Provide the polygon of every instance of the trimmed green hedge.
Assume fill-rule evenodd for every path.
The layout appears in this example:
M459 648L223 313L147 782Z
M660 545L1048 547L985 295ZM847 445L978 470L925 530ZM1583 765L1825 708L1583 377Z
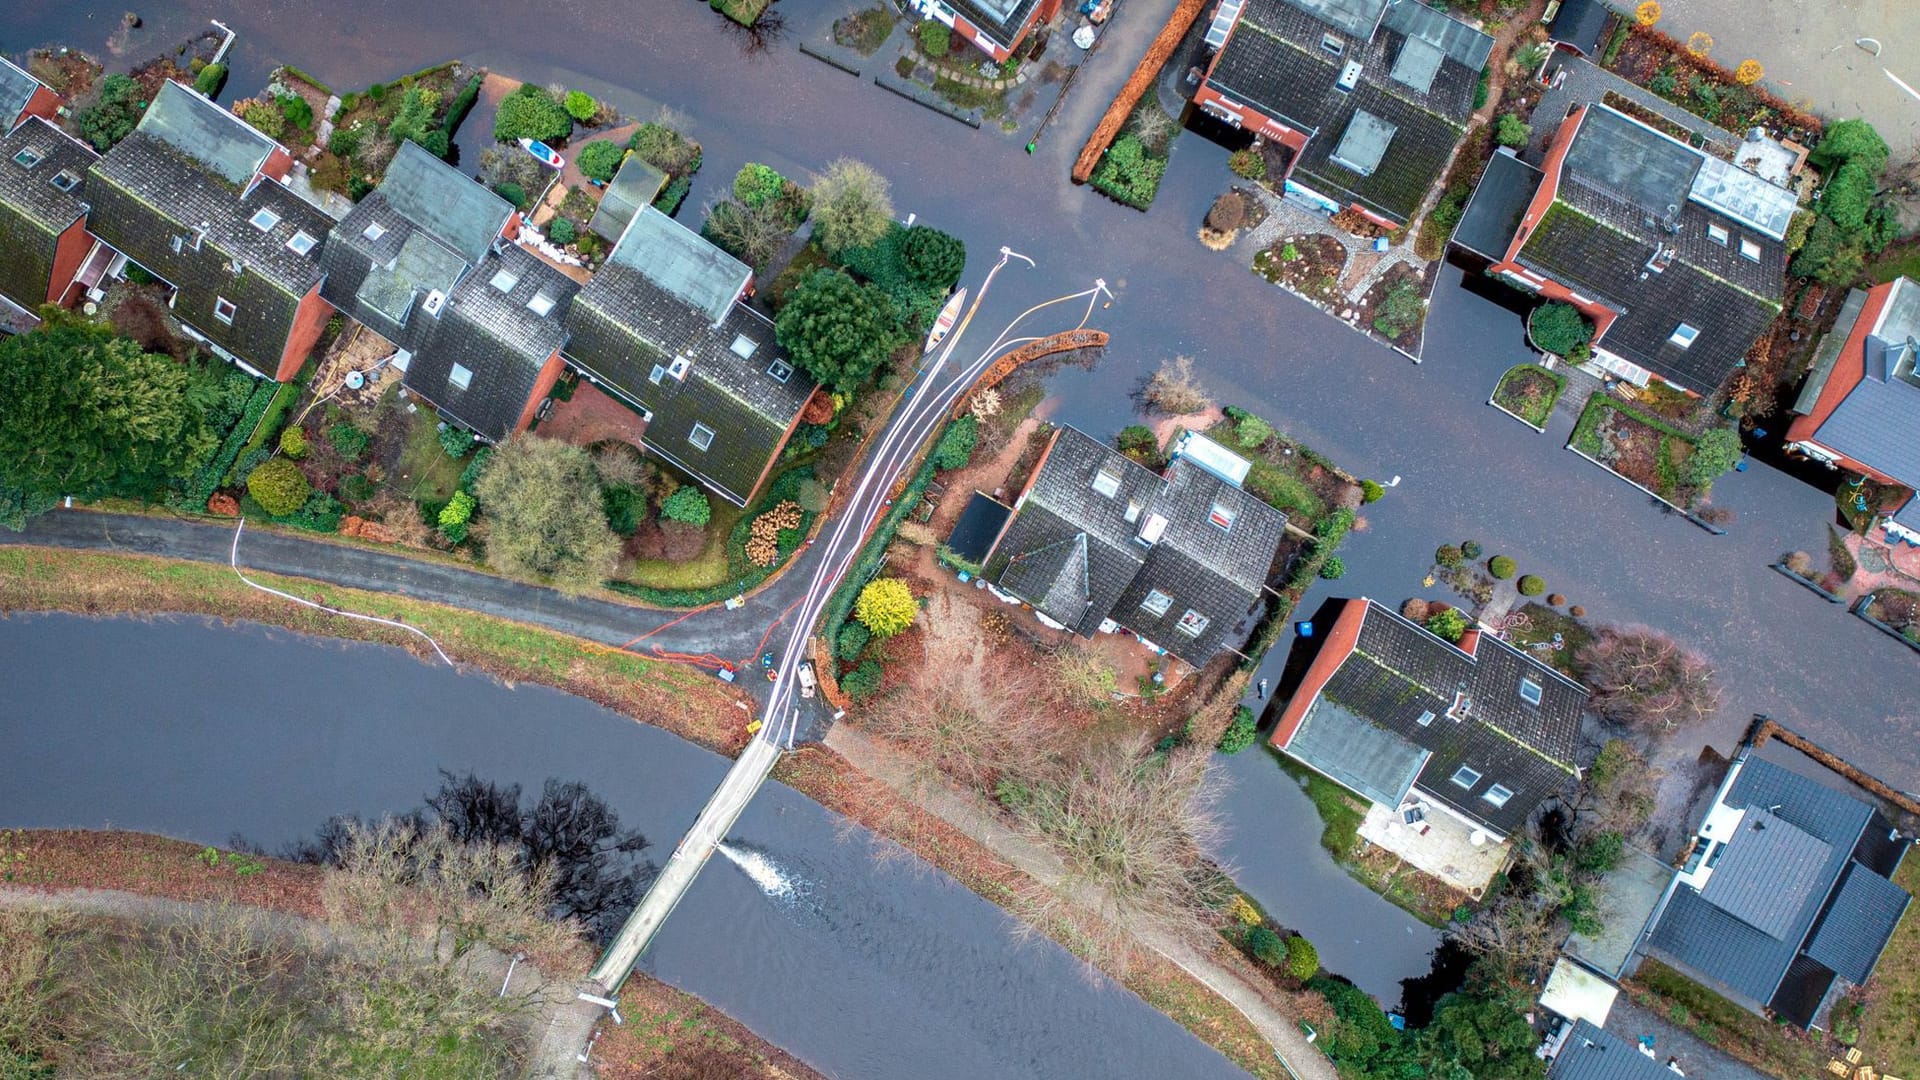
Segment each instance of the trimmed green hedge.
M178 502L171 495L167 502L175 508L197 513L204 512L209 498L224 482L277 393L280 385L267 380L260 380L241 414L213 457L192 473L178 493Z

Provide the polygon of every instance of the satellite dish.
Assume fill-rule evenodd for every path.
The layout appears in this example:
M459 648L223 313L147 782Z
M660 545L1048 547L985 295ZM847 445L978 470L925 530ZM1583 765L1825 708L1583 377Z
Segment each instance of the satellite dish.
M359 371L351 371L346 376L344 381L347 388L355 390L361 389L365 385L366 379L363 373Z
M93 316L97 314L98 310L98 304L92 301L89 301L84 304L82 309L84 314L88 316Z
M1490 837L1484 830L1475 828L1470 835L1469 840L1470 844L1477 848L1485 845Z

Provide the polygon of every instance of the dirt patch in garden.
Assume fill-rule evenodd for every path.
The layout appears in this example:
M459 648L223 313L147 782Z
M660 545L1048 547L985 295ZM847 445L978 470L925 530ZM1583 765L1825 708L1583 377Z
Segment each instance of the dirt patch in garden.
M985 492L1003 502L1009 502L1017 493L1002 483L1026 449L1028 441L1042 422L1038 417L1029 416L1018 423L990 456L979 455L965 468L947 473L942 477L947 493L937 506L929 523L936 537L942 540L949 535L976 490Z
M1371 329L1403 349L1415 350L1421 342L1425 316L1425 296L1427 287L1423 270L1402 261L1385 272L1368 290L1355 309L1361 325ZM1386 256L1367 253L1377 260Z
M1613 72L1725 130L1738 133L1759 125L1775 131L1779 135L1812 147L1822 132L1822 121L1782 100L1756 84L1742 84L1735 74L1703 56L1692 54L1685 44L1654 28L1634 25L1611 67Z
M1326 305L1338 304L1340 300L1339 285L1347 259L1347 250L1336 238L1322 234L1293 234L1279 239L1270 247L1255 254L1253 269L1271 282Z
M89 92L103 71L102 65L89 55L76 50L40 49L29 56L28 69L33 76L53 89L71 104L79 97Z
M621 987L620 1006L624 1024L603 1024L592 1052L594 1075L612 1080L640 1080L651 1077L727 1077L733 1080L827 1080L821 1074L699 998L635 972Z
M631 409L583 379L576 384L570 398L564 401L556 400L547 416L540 424L538 435L586 447L610 440L624 442L637 448L641 446L646 427L645 421Z

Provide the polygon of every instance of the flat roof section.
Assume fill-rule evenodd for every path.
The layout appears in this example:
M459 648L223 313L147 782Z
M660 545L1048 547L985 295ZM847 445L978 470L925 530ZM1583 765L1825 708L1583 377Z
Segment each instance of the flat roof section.
M992 545L1012 513L1012 508L976 489L947 540L948 547L956 557L977 564L983 563Z
M1510 150L1504 149L1492 157L1453 234L1452 243L1493 262L1503 259L1543 178L1544 173L1522 161Z

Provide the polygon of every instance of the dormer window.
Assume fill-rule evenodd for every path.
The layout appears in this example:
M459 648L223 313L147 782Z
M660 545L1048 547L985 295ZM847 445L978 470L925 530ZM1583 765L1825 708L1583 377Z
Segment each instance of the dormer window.
M1421 714L1416 721L1418 726L1427 727L1431 725L1436 718L1436 714L1431 710L1423 710Z
M303 231L297 231L287 242L285 247L302 256L309 254L317 244L317 240Z
M704 451L710 448L715 436L715 430L703 423L696 423L689 435L688 440L695 448Z
M1519 695L1523 701L1533 705L1541 704L1543 697L1543 688L1541 684L1529 677L1523 676L1519 683Z
M226 325L232 325L237 312L237 306L231 301L223 297L217 297L213 311L215 319Z
M1761 249L1759 244L1749 239L1742 238L1740 245L1740 253L1742 257L1751 261L1759 262L1761 255Z
M1173 597L1155 589L1150 591L1146 598L1140 604L1141 609L1156 617L1164 616L1170 608Z
M1224 500L1214 500L1209 513L1209 521L1223 531L1230 531L1238 511Z
M1092 480L1091 487L1097 493L1107 498L1114 498L1119 493L1123 469L1119 463L1110 460L1103 463Z
M1465 789L1470 789L1476 785L1483 775L1469 766L1461 765L1452 775L1450 779L1453 784Z
M16 163L29 170L33 168L43 160L44 154L38 147L28 146L17 152L13 158Z
M71 192L80 185L81 179L79 175L70 170L62 170L49 181L52 186L63 192Z
M1699 329L1683 322L1674 330L1669 339L1669 343L1684 349L1690 347L1699 334Z
M744 334L737 334L730 346L730 351L743 359L751 358L758 346L758 342Z
M794 370L791 364L781 360L775 360L767 370L767 374L776 381L783 384L789 381Z
M1502 807L1513 797L1514 793L1511 789L1499 784L1493 784L1481 797L1496 808Z
M377 222L372 222L364 229L362 234L364 238L373 241L379 240L387 231L385 227Z
M502 267L489 281L491 287L502 293L510 293L518 282L520 276L510 269Z
M652 367L649 377L649 381L655 385L659 385L663 380L666 375L666 369L662 366L657 364Z
M281 220L280 216L269 208L261 208L250 219L250 224L263 233L271 231Z
M184 237L176 234L171 238L170 245L171 250L177 254L183 252L185 244Z
M1193 609L1187 609L1183 614L1176 625L1176 630L1189 637L1197 637L1206 630L1209 623L1208 617Z

